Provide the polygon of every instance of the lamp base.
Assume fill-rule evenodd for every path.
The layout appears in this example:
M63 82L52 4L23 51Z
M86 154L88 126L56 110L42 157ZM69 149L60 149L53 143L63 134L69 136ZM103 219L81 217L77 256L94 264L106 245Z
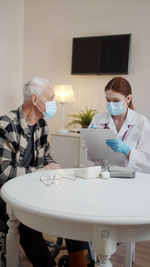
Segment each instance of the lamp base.
M62 129L58 129L56 132L58 133L65 134L69 132L67 129L61 128Z

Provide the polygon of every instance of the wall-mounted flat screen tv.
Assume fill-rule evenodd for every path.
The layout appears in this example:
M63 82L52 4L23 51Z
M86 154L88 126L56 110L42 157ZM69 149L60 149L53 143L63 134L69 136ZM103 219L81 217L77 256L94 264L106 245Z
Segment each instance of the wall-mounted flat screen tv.
M128 70L129 54L131 34L122 34L118 35L103 36L89 37L85 37L73 38L72 53L72 63L71 74L128 74Z

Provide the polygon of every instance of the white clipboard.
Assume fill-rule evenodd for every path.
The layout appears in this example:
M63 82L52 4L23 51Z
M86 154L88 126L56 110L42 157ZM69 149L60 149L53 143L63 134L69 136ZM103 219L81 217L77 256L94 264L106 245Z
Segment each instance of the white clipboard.
M111 129L93 129L89 128L87 129L80 129L80 132L86 145L88 149L88 152L93 159L95 161L106 160L110 163L119 165L125 162L125 157L122 153L116 152L115 152L107 145L106 144L106 140L109 139L116 139L117 136L115 132Z

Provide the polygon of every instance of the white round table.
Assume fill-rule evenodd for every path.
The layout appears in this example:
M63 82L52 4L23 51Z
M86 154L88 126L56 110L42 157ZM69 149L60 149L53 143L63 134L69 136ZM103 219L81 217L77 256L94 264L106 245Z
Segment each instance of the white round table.
M150 175L147 174L137 173L135 179L121 179L117 178L103 179L88 179L73 178L74 169L66 169L62 170L38 172L20 176L9 181L1 188L1 195L7 204L7 209L9 216L9 231L7 237L7 267L17 267L18 255L18 243L19 241L17 228L20 222L36 230L57 236L78 240L92 241L93 250L97 253L99 261L95 266L112 266L109 259L116 250L116 242L141 241L150 240ZM49 187L40 180L46 174L53 176L56 174L55 179ZM61 178L61 175L73 179Z

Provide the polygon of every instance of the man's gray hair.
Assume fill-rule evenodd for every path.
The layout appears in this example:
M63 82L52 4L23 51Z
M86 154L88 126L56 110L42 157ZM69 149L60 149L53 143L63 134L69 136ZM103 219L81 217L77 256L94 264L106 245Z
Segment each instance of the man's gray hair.
M39 77L34 77L36 78L33 78L26 83L22 89L24 101L23 100L24 104L26 102L30 102L31 98L32 97L30 96L34 94L39 96L42 91L46 86L49 82L49 81Z

